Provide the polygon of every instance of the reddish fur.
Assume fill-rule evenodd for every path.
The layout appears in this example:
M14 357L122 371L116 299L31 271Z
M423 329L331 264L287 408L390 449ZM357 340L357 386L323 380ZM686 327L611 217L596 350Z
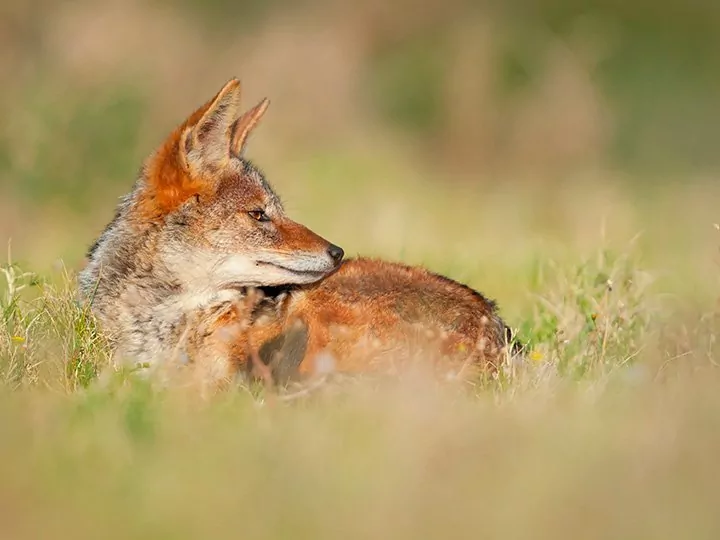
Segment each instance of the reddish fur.
M470 375L478 369L494 371L503 357L505 344L504 327L497 317L493 304L471 289L420 268L370 259L347 260L336 273L295 293L280 317L265 324L255 324L250 330L253 344L258 347L288 330L297 319L303 322L308 331L307 347L299 367L300 374L314 373L319 352L327 352L335 359L337 370L345 373L379 371L395 368L412 359L413 353L440 361L440 368L450 368Z
M184 132L189 128L197 124L214 103L218 96L217 95L190 115L180 126L175 129L156 152L150 158L146 164L145 176L147 185L140 203L137 216L139 220L153 222L177 209L181 204L197 193L206 193L210 185L205 178L192 177L184 161L185 149L181 147L181 140Z
M296 252L311 251L317 249L318 243L327 243L324 239L306 227L300 224L290 220L286 220L276 224L279 233L283 240L282 251L289 252L298 251Z

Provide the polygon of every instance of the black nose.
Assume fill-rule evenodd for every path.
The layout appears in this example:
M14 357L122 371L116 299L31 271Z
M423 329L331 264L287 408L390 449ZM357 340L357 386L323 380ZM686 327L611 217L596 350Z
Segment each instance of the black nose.
M328 248L328 253L335 263L339 263L343 258L344 254L344 250L338 246L331 244Z

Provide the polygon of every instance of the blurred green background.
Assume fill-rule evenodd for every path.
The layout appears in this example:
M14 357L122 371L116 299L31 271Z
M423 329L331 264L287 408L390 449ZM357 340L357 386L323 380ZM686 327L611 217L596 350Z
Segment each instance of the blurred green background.
M118 197L129 190L143 160L173 127L233 75L243 79L247 107L266 95L273 103L248 152L284 197L291 214L353 253L372 254L429 265L516 305L525 299L540 261L593 252L602 244L624 249L638 233L641 254L667 283L703 298L707 289L696 286L716 275L717 218L720 120L720 5L701 0L629 1L516 0L496 3L464 0L347 0L186 0L4 1L0 1L0 108L0 243L12 238L14 256L44 270L61 257L72 269L82 264L84 251L111 216Z

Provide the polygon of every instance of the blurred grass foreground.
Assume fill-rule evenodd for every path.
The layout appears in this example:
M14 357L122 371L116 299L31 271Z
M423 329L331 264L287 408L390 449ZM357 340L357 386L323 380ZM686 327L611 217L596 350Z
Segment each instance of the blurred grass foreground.
M720 330L720 187L718 181L720 128L720 5L692 0L570 1L368 0L100 1L0 0L0 244L10 247L0 266L0 538L442 538L719 538L717 487L720 483L720 413L718 337ZM489 382L465 386L412 372L395 381L381 378L340 379L275 395L251 386L206 399L182 386L161 389L111 365L110 351L86 307L76 302L75 276L87 247L108 222L118 198L129 190L143 160L173 127L233 75L242 78L248 106L267 94L273 103L247 154L264 169L294 218L341 245L346 251L428 266L498 299L504 317L528 346L528 358Z

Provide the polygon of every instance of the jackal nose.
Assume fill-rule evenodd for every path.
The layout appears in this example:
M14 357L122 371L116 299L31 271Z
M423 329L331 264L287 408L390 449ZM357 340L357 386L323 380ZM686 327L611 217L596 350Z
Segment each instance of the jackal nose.
M337 265L343 258L344 256L344 250L338 246L334 245L335 244L330 244L327 251L329 255Z

